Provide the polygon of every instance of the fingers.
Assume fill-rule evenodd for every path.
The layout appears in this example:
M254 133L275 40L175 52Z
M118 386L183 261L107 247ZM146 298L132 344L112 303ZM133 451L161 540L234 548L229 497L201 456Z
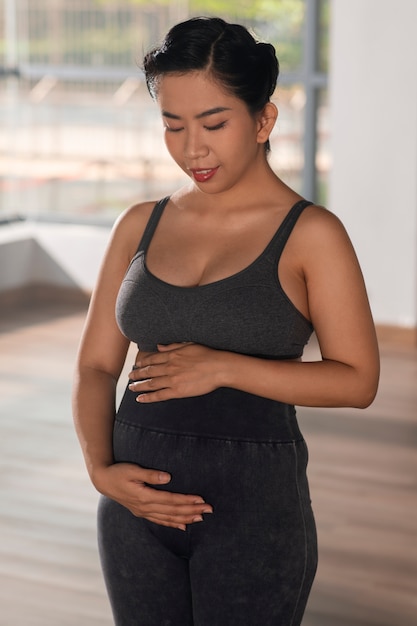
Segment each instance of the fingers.
M129 379L133 381L145 380L151 377L157 377L166 374L167 368L169 362L167 356L156 354L155 357L149 358L136 359L135 367L128 374Z
M185 494L155 489L149 485L167 484L171 479L170 474L156 470L150 470L137 466L137 471L134 479L140 492L138 495L142 500L146 501L146 505L152 505L156 503L163 509L165 507L182 507L181 514L193 514L197 507L199 512L209 512L204 509L212 509L201 496L192 494Z
M168 387L169 383L169 379L166 377L158 377L134 382L129 384L129 388L131 391L140 394L136 397L136 401L141 402L148 402L155 401L155 402L174 398L175 396L171 388Z
M153 469L148 469L129 463L116 463L101 470L96 485L99 491L115 500L130 510L135 515L162 525L185 530L186 525L202 521L202 516L213 511L211 505L206 503L202 497L198 495L168 492L163 489L155 489L154 486L162 486L170 482L171 478L169 473Z
M129 378L134 381L163 376L172 371L172 368L178 368L178 362L176 358L179 352L190 346L195 345L191 342L185 342L181 343L175 343L167 345L158 345L158 352L151 353L149 352L138 352L133 370L129 374Z
M203 515L195 515L190 519L186 517L184 522L177 521L173 521L168 518L164 519L163 517L159 516L151 516L151 515L146 518L150 521L163 526L168 527L174 528L185 531L187 526L191 524L200 522L204 521Z
M162 376L166 373L167 363L154 364L150 364L145 366L136 366L129 374L129 379L133 381L145 381L146 379L155 378Z
M139 391L139 395L135 398L136 402L145 404L164 401L180 397L178 393L174 393L173 389L165 388L160 390L147 393Z
M163 347L164 351L145 355L136 359L136 368L129 375L130 381L129 390L141 394L135 399L141 403L159 402L170 399L202 395L211 391L218 386L219 379L217 362L218 352L192 343L176 343Z
M130 465L132 474L131 478L138 481L152 485L166 484L170 482L171 476L169 473L157 470L144 468L136 465Z
M133 514L139 517L143 517L158 524L185 530L187 525L203 521L203 514L212 513L213 511L212 507L204 502L202 497L156 490L145 485L141 485L141 489L137 499L129 508Z
M148 515L153 512L162 518L181 517L186 518L190 522L194 516L213 512L212 506L208 504L199 496L156 490L143 484L141 491L138 497L141 501L141 507Z
M179 343L165 344L167 345L159 344L157 345L158 351L156 352L148 352L138 351L135 361L135 367L144 367L150 364L164 363L166 360L163 353L171 352L177 350L182 349L190 345L193 345L193 342L177 342Z
M175 386L175 378L167 373L169 371L167 362L160 364L150 364L133 370L129 375L130 382L129 389L141 395L135 399L139 402L155 402L170 399L178 396L178 389L176 394L173 389ZM146 399L142 396L148 392L152 392Z
M129 378L134 378L138 376L144 377L144 374L149 368L158 366L159 365L163 365L167 363L167 356L160 354L156 354L151 357L141 358L139 359L137 356L134 368L129 373Z
M128 386L131 391L139 394L136 398L136 402L145 403L158 402L180 397L182 389L181 385L175 385L173 378L166 376L156 376L142 380L138 380L131 382ZM185 390L183 395L186 395Z

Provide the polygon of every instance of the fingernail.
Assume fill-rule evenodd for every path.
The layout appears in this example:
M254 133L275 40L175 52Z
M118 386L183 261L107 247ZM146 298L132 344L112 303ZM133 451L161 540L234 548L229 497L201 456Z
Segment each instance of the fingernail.
M201 512L204 513L213 513L213 510L211 509L205 509Z
M199 516L195 516L192 520L194 522L199 522L203 521L203 518L200 514Z
M171 480L171 476L168 473L160 472L158 478L160 482L164 482L165 483L170 481Z
M199 498L193 501L195 502L192 503L197 504L205 504L205 501L201 498Z

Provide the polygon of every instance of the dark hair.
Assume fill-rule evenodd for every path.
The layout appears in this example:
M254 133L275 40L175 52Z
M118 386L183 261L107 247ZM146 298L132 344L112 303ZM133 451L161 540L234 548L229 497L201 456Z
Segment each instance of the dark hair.
M228 23L220 18L196 17L175 25L167 34L162 44L146 54L143 64L147 87L153 99L157 96L158 80L162 75L170 73L183 73L199 70L206 70L231 93L246 103L251 114L261 111L274 92L279 74L279 66L274 47L270 44L257 41L244 26ZM270 148L269 141L265 144L266 152Z

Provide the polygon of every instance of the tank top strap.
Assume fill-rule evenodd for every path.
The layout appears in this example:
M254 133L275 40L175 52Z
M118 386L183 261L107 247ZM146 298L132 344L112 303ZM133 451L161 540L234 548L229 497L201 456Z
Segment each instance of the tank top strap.
M275 261L280 258L282 252L300 215L306 207L312 205L313 202L305 200L300 200L290 209L279 227L266 252L270 252L273 256Z
M137 249L137 252L146 252L163 212L165 207L169 200L171 196L166 196L155 204Z

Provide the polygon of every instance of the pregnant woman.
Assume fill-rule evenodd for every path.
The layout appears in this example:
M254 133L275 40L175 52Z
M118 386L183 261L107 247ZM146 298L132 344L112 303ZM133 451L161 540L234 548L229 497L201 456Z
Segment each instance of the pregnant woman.
M75 423L91 480L101 494L98 521L100 557L116 626L300 626L317 565L316 533L306 474L308 450L297 423L295 405L323 407L367 407L376 396L379 362L374 327L359 265L346 232L334 214L303 199L274 173L268 162L269 138L279 112L271 101L278 75L278 63L273 46L257 41L244 27L215 18L195 18L171 28L162 45L145 55L144 70L149 91L159 108L169 155L189 177L189 183L165 198L135 205L117 219L91 302L79 352L74 388ZM120 405L115 409L115 389L131 341L140 348ZM323 357L317 362L302 361L303 350L314 329Z

